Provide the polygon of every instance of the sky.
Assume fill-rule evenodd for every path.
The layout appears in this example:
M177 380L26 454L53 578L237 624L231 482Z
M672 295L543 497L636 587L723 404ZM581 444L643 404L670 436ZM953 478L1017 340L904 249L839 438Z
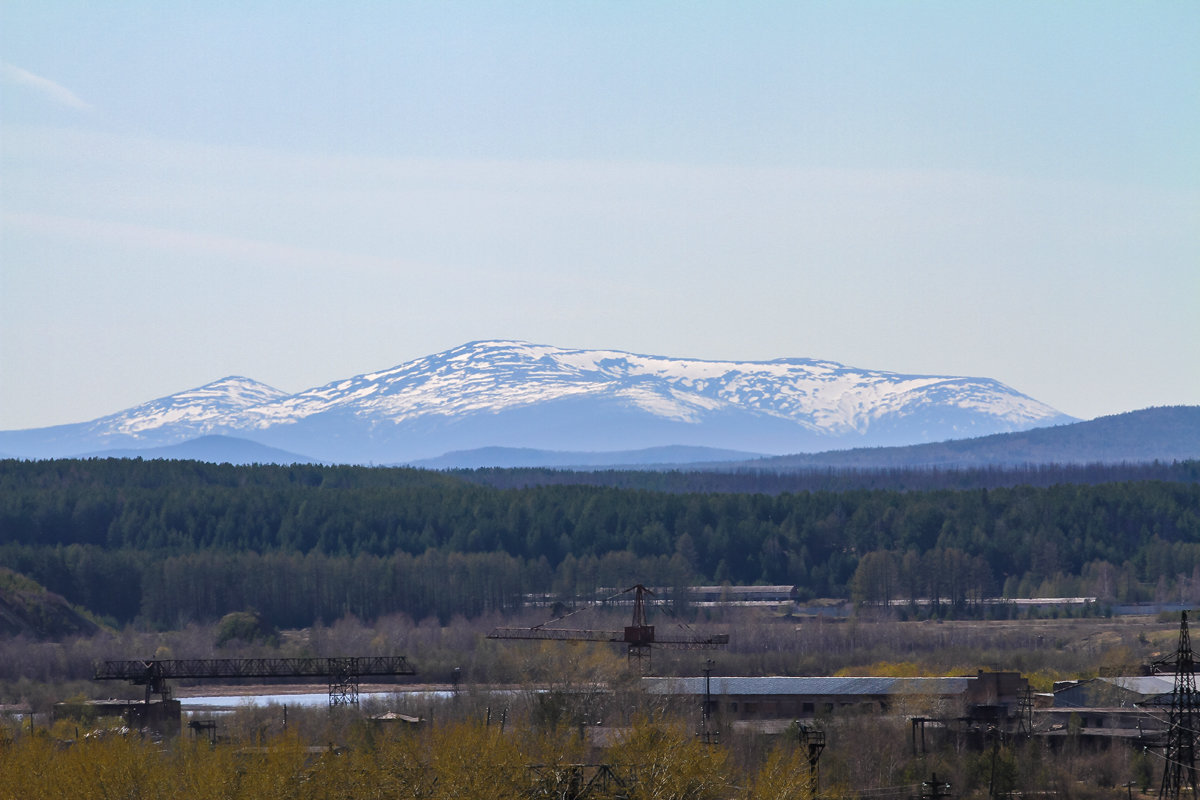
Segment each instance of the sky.
M0 430L81 422L234 374L295 392L486 338L708 359L822 358L872 370L991 377L1081 419L1160 405L1200 404L1200 3L1186 2L621 2L161 2L0 1Z

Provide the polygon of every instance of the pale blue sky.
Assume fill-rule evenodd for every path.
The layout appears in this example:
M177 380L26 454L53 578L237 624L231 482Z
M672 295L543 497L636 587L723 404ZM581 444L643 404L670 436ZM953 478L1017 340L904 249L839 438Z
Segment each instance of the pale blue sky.
M702 358L818 357L881 370L990 376L1084 419L1154 405L1200 402L1200 3L1137 2L537 3L0 2L0 430L81 421L234 373L295 391L487 337Z

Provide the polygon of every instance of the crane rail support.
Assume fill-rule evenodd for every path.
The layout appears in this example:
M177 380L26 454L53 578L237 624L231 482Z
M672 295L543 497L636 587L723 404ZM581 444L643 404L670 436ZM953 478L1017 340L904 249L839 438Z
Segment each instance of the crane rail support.
M406 676L417 674L404 656L373 656L367 657L298 658L172 659L128 660L106 661L95 666L93 680L127 680L135 685L146 685L147 703L151 694L169 697L170 691L165 681L172 679L237 679L260 678L323 678L329 681L331 705L357 704L359 678L375 676Z
M158 679L203 678L286 678L335 676L349 670L360 676L416 675L404 656L388 657L310 658L268 658L141 660L106 661L96 666L93 678L97 680L127 680L139 685Z
M486 636L490 639L508 639L609 642L638 644L642 642L681 649L700 649L717 648L727 646L729 642L728 634L685 636L645 634L641 630L627 631L615 631L537 628L496 628Z

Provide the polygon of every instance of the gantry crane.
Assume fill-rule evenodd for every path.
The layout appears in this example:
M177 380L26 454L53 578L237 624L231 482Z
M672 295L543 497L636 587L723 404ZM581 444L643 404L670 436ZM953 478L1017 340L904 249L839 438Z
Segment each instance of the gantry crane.
M167 679L226 679L277 678L286 679L319 678L328 680L330 705L358 705L360 677L390 677L416 675L404 656L384 657L288 658L262 658L106 661L95 666L94 680L127 680L136 685L145 685L147 705L154 693L166 700L171 696Z
M631 664L636 664L646 673L650 667L652 646L658 646L679 649L710 649L727 646L729 641L729 634L715 634L705 635L693 633L658 635L654 626L647 623L645 596L654 596L653 592L640 583L608 598L605 602L632 592L634 596L632 622L621 631L555 628L545 627L566 617L562 617L530 628L497 628L487 635L489 639L584 641L623 643L627 646L627 655Z

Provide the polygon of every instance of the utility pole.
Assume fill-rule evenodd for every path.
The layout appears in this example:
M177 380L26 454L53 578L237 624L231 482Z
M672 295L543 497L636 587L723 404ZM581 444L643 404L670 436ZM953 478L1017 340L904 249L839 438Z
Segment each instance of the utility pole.
M1026 686L1020 697L1019 706L1019 715L1018 736L1027 740L1032 737L1033 731L1033 710L1034 706L1033 693L1031 688Z
M719 740L719 731L713 729L711 725L711 710L712 706L711 693L711 674L714 663L712 659L707 659L704 667L705 681L705 689L701 719L701 739L706 744L717 744Z

